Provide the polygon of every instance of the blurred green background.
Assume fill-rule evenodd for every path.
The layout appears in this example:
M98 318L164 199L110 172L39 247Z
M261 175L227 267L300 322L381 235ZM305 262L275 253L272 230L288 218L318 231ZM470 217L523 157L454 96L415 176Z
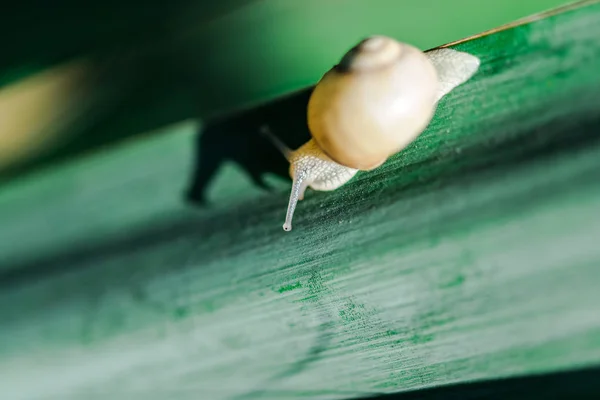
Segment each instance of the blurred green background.
M111 0L98 3L82 3L71 0L58 0L50 6L40 0L26 0L12 6L10 13L3 13L0 35L8 40L0 60L0 129L0 179L9 179L31 168L133 135L155 130L189 118L204 119L271 99L313 84L349 48L364 36L375 34L389 35L425 49L463 38L566 3L562 0L453 0L344 0L247 0L148 2ZM27 96L22 95L18 106L13 98L26 90L16 86L36 74L72 62L68 69L30 84ZM53 86L47 82L61 78L65 81ZM45 84L45 93L35 92Z

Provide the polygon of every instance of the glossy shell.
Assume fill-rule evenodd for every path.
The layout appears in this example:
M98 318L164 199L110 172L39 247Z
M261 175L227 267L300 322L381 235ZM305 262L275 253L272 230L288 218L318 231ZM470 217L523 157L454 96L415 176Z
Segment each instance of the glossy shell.
M374 36L364 40L345 54L340 63L326 73L316 86L309 100L307 114L309 128L313 137L323 152L336 162L348 167L363 170L371 170L379 166L390 156L408 145L426 128L434 113L439 83L436 70L427 56L417 48L384 36Z

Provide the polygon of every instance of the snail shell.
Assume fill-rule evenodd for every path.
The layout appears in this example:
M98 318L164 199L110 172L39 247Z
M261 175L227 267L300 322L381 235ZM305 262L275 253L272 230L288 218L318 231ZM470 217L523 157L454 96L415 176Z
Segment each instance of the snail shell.
M396 153L415 139L427 126L435 111L435 100L439 85L436 69L427 56L417 48L384 36L373 36L362 41L344 55L339 64L327 72L317 84L309 100L307 114L309 128L314 139L326 155L339 164L361 170L371 170L379 166L391 155Z

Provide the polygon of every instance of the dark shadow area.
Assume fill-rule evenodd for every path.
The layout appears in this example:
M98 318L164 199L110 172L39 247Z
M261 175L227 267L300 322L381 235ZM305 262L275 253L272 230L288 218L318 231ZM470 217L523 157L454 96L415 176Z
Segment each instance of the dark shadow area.
M257 0L175 0L167 2L134 0L125 2L118 0L107 0L100 2L82 2L74 0L57 0L50 3L43 0L20 0L6 5L0 17L0 37L4 38L0 63L0 86L29 73L50 67L81 56L117 49L125 49L148 45L171 38L175 38L180 32L190 28L190 26L176 26L177 22L185 21L198 27L220 16ZM184 19L183 14L190 17Z
M196 134L195 163L188 189L185 195L187 201L194 205L206 206L210 203L206 197L206 191L221 165L227 161L235 162L246 172L255 185L266 190L271 189L264 180L265 174L273 174L289 180L289 164L272 142L260 134L260 126L267 125L285 143L294 150L310 139L310 135L306 121L306 110L312 87L286 97L237 114L212 120Z
M219 40L202 36L202 25L257 0L196 1L180 0L173 2L123 2L112 0L100 3L82 3L71 0L59 0L51 5L40 0L27 0L13 4L10 11L0 15L0 36L7 39L0 62L0 87L34 73L84 57L90 68L74 95L83 99L82 104L76 104L61 118L66 126L56 135L58 139L33 156L0 171L0 184L45 166L126 138L151 131L190 118L203 118L211 105L224 101L222 93L233 93L241 89L220 81L217 68L208 61L221 44ZM231 28L231 38L235 37L235 27ZM190 36L186 33L191 30L195 33Z
M456 384L409 392L361 398L356 400L477 400L501 400L566 399L600 399L600 367L529 376Z
M111 52L95 58L93 70L87 74L85 83L78 90L80 96L83 100L81 104L76 104L63 119L62 123L67 125L56 134L56 140L33 157L12 165L0 172L0 181L7 181L47 165L65 160L71 157L123 139L190 118L197 118L199 114L199 98L203 92L197 81L196 76L199 72L187 70L181 62L181 55L164 50L156 53L144 54L131 50Z

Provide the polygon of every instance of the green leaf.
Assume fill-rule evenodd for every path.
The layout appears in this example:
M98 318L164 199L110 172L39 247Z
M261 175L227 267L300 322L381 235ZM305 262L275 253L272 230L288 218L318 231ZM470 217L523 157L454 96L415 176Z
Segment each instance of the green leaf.
M600 3L588 2L549 15L450 45L482 58L481 68L474 78L444 98L431 125L414 143L375 171L360 173L351 183L331 193L309 192L297 208L293 232L281 230L289 189L285 160L256 131L265 122L293 148L308 138L304 113L309 89L203 124L191 120L5 183L0 192L0 386L6 398L199 398L346 398L510 376L536 374L596 365L600 362L600 246L600 185Z

